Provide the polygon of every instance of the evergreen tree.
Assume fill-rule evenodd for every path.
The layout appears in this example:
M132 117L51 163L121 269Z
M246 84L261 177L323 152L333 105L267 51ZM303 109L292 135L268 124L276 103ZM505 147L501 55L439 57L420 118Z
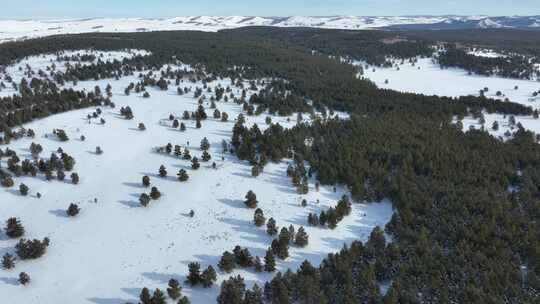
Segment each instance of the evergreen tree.
M142 193L139 198L139 202L143 207L147 207L150 202L151 199L149 195L145 193Z
M217 280L217 276L216 272L212 266L210 265L202 272L201 277L201 282L203 286L203 287L208 288L212 286L216 281Z
M200 146L201 150L205 151L209 150L210 146L210 144L207 138L205 136L201 141L201 142Z
M2 265L3 269L7 270L11 269L15 267L15 257L8 253L5 253L2 258Z
M142 181L142 185L145 187L149 187L150 185L150 177L145 175L144 177L143 175Z
M209 151L203 151L202 157L201 157L204 162L209 162L207 161L211 160L211 155L207 152Z
M218 264L219 269L225 272L230 273L235 267L235 256L231 253L227 251L225 251L222 255L222 256Z
M252 209L256 208L258 203L257 198L254 192L250 190L245 196L246 200L244 203L248 208L252 208Z
M71 203L66 211L66 213L69 217L73 217L77 215L80 211L80 208L75 204Z
M6 221L5 233L8 237L13 238L18 238L24 235L25 231L23 226L20 221L17 218L14 217L10 218Z
M184 151L183 155L183 159L186 160L191 160L191 158L190 151L186 148Z
M270 249L268 249L264 258L265 266L264 265L264 270L267 272L272 272L276 270L276 263L274 255L272 250Z
M164 294L160 289L156 289L153 294L151 302L153 304L166 304L166 299Z
M272 218L270 218L267 222L267 235L268 233L271 237L272 236L276 234L277 234L277 226L275 220Z
M184 182L188 180L189 178L188 174L187 174L186 170L182 169L180 169L178 174L177 174L179 181Z
M160 198L161 197L161 193L160 192L157 188L158 187L153 187L151 188L150 197L154 200L156 200Z
M253 259L251 255L251 254L247 248L243 248L237 245L233 250L235 258L235 262L238 266L243 267L251 267L253 264Z
M21 285L27 285L30 281L30 277L27 273L23 272L22 271L19 275L19 279L18 280Z
M150 292L148 288L144 287L141 291L140 296L139 294L139 299L141 303L142 304L153 304L152 302L152 298L150 294Z
M258 227L260 227L264 225L266 221L266 219L264 216L262 209L258 208L257 208L254 213L254 224Z
M221 120L222 122L226 122L228 121L228 117L229 117L227 113L226 112L222 112L221 115Z
M189 272L186 282L190 284L191 286L195 286L201 282L200 264L197 262L192 262L188 264Z
M71 175L71 179L73 184L78 184L80 180L78 174L76 173L72 173Z
M167 171L164 165L161 165L159 169L159 176L163 178L167 176Z
M300 227L297 232L296 235L295 239L295 243L297 246L304 247L308 245L309 238L307 233L305 231L304 227Z
M251 175L254 177L255 177L259 176L260 172L260 168L258 164L256 164L252 167L251 171Z
M198 170L200 168L200 164L197 157L193 157L192 160L192 166L191 166L193 170Z
M263 265L260 257L258 256L256 256L253 260L253 265L256 272L262 272L264 269L264 265Z
M174 279L170 279L168 283L168 285L167 292L170 298L174 300L178 299L181 295L181 289L182 289L178 280Z
M255 283L251 290L246 290L245 296L243 301L242 304L263 304L263 293L261 288Z
M217 304L241 304L243 300L245 291L245 286L244 279L239 275L236 277L231 277L227 280L223 281L221 286L220 293L217 299Z
M19 187L20 194L23 196L27 196L29 191L29 189L25 184L21 183Z

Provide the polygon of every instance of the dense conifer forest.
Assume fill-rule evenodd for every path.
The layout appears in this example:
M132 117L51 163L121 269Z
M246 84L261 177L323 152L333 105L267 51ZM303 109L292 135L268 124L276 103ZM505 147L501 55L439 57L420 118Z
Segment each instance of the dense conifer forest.
M326 258L321 265L303 264L301 268L278 274L263 287L247 290L242 278L234 277L222 284L218 303L294 303L537 303L540 296L540 152L536 135L518 126L513 139L503 142L480 130L464 132L453 123L453 119L482 111L512 115L532 115L532 109L519 104L472 96L452 98L401 93L377 88L373 83L358 77L362 67L348 65L341 57L359 59L375 65L386 65L388 57L405 59L417 56L431 56L433 40L451 40L433 33L415 33L297 29L248 28L214 33L190 32L171 32L116 34L87 34L51 37L0 45L0 64L5 65L26 56L72 49L94 48L99 50L144 49L152 54L110 63L100 63L74 67L56 75L56 80L65 82L116 77L167 64L178 60L199 68L213 77L270 79L267 88L247 101L248 105L283 115L298 111L308 115L315 109L329 114L339 110L350 114L350 120L317 119L311 124L300 124L288 130L274 123L265 131L247 127L238 119L231 142L233 150L240 159L249 160L258 169L264 167L264 160L276 161L293 157L296 166L291 173L301 190L301 180L307 176L316 176L321 184L343 184L348 186L355 201L391 199L396 211L389 225L373 231L367 243L358 242ZM58 89L53 82L42 82L29 76L25 83L15 84L22 95L2 98L0 109L0 125L3 131L40 117L87 106L110 104L108 98L97 94ZM485 70L483 66L473 66L459 49L450 49L446 58L479 73ZM385 296L379 290L379 284L389 285ZM335 213L342 216L345 211L337 205ZM444 65L454 65L448 61L440 61ZM485 65L499 64L486 61Z

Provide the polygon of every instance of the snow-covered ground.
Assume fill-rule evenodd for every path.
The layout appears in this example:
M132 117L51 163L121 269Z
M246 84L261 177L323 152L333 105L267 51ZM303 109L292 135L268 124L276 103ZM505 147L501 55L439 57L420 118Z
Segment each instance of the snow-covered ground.
M391 25L410 24L427 24L441 22L446 19L445 17L431 16L411 16L407 17L391 16L386 17L342 16L315 17L307 16L275 17L241 16L185 16L170 18L94 18L70 20L0 20L0 42L21 39L26 39L61 34L68 34L94 32L127 32L148 31L183 30L217 31L223 29L235 28L247 26L307 27L350 29L362 29L383 27Z
M216 31L224 29L252 26L301 27L329 28L357 30L364 29L374 29L392 26L420 26L426 28L454 28L537 28L540 21L540 16L531 16L491 17L478 15L466 16L423 16L289 16L285 17L253 16L185 16L169 18L98 18L43 20L0 20L0 42L62 34L97 32L128 32L151 31L181 30Z
M478 57L495 58L507 56L505 55L490 49L476 49L476 48L471 50L467 53Z
M85 116L96 109L90 108L56 115L24 125L36 131L36 137L13 141L9 146L23 158L30 157L29 147L32 142L40 143L44 149L42 156L48 156L60 147L76 159L75 171L82 177L79 185L28 177L15 178L15 188L0 188L0 222L12 217L19 217L26 230L26 238L50 238L51 244L46 254L37 260L18 261L14 270L0 270L0 293L5 303L57 303L61 302L106 304L136 302L142 287L165 289L169 278L176 278L184 282L188 262L199 261L203 266L216 265L222 253L238 245L248 248L254 256L263 256L272 239L264 230L253 225L253 210L245 208L243 202L246 192L253 189L267 218L274 217L280 227L293 225L297 228L304 226L310 237L307 248L290 247L291 256L285 261L278 261L278 270L295 269L305 258L317 265L328 253L337 251L345 244L357 239L366 240L374 226L383 226L389 221L393 211L390 202L353 204L353 213L344 219L335 230L307 226L307 214L320 211L334 205L347 189L322 186L318 192L314 188L314 180L310 181L310 192L306 195L298 195L286 174L287 161L266 166L264 172L256 178L251 176L251 167L230 154L222 154L221 142L231 138L234 121L242 107L232 102L217 102L217 109L229 113L229 123L210 118L202 122L202 129L195 128L193 120L185 121L187 129L184 133L161 123L171 114L180 116L184 110L194 111L198 104L191 94L178 96L174 85L166 91L148 88L151 98L146 99L136 94L124 96L124 87L137 80L134 76L120 79L78 82L77 88L91 90L98 84L103 90L109 82L113 88L113 100L117 109L102 108L106 124L101 126L96 119L89 124ZM199 143L204 136L210 140L213 159L196 171L192 170L189 162L170 155L158 154L152 148L170 143L188 147L193 155L200 157ZM228 274L218 272L218 284L210 289L184 287L183 292L195 303L215 303L221 280L228 278ZM138 202L139 195L150 190L141 186L141 177L150 175L152 186L158 187L164 196L143 209ZM272 274L258 274L251 270L239 270L232 273L244 275L248 285L270 279ZM0 255L14 252L15 241L0 233ZM83 209L76 218L66 218L65 211L70 203L77 203ZM51 134L54 128L64 128L71 140L59 143ZM296 114L289 117L272 117L273 121L289 127L296 123ZM132 108L135 118L127 121L118 114L119 108L127 105ZM17 284L17 275L22 271L27 272L33 281L27 287ZM265 116L246 116L247 125L257 123L261 129L265 128ZM48 60L40 62L38 57L25 61L36 70L50 64ZM189 182L179 182L175 176L180 169L188 170ZM30 186L30 196L23 197L17 191L20 182ZM168 178L157 177L160 164L168 169ZM210 87L231 85L227 80L212 82ZM141 122L146 125L147 131L139 131L136 126ZM105 151L100 156L94 153L97 145ZM301 207L302 198L308 201L308 207ZM217 169L211 169L212 160L217 163ZM191 209L196 213L192 219L188 214ZM86 137L85 141L78 140L82 134ZM43 195L39 200L36 196L37 191ZM181 86L197 86L182 82ZM209 117L212 112L205 103ZM240 92L234 87L234 92L238 97Z
M441 69L439 65L430 58L419 58L414 65L406 61L402 65L399 61L399 69L395 67L390 68L368 67L364 64L364 77L371 80L380 87L405 92L453 97L472 95L478 96L481 89L488 88L485 97L502 100L506 99L529 106L535 109L540 109L540 96L535 97L532 93L540 91L540 81L510 79L495 76L490 77L475 75L470 75L464 70L456 68ZM501 115L484 113L485 129L495 136L505 138L504 134L508 131L515 131L508 123L508 118ZM516 116L516 122L520 122L525 128L540 134L540 121L531 117ZM477 120L467 116L463 121L464 131L468 130L472 126L478 129L482 127ZM475 50L475 56L494 56L499 54L489 51ZM494 121L499 121L499 130L495 131L491 128ZM501 91L501 96L497 96L497 91Z
M0 71L0 81L4 82L6 88L0 90L0 97L13 95L18 93L11 84L6 82L6 76L10 76L12 83L19 84L23 78L29 80L32 78L45 78L40 76L39 71L44 72L47 78L52 78L51 73L65 72L68 65L73 66L79 65L84 66L97 63L98 61L105 62L121 61L125 59L129 59L138 56L146 56L150 54L149 51L132 49L117 51L110 51L104 52L90 49L81 51L68 50L53 54L44 54L37 56L31 56L23 59L13 64L6 67L5 71ZM91 55L95 56L95 60L79 61L75 61L71 60L74 55L76 59L84 55Z
M455 97L470 95L479 95L479 91L487 87L489 90L485 95L486 97L503 100L507 98L511 101L524 104L536 108L540 108L540 97L535 98L532 94L540 90L540 82L536 81L503 78L494 76L490 77L475 75L469 75L467 71L456 68L441 69L439 65L430 58L420 58L414 66L408 62L399 65L399 71L396 67L388 68L371 67L364 70L364 77L369 79L380 87L405 92L409 92L422 94ZM499 97L496 95L497 90L503 94ZM514 89L517 85L518 89Z

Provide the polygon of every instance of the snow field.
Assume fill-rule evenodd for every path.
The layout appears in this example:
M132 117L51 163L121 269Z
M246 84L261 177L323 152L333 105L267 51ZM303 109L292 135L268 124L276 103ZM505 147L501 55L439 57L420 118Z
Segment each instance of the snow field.
M390 219L393 211L390 202L353 204L353 213L344 219L335 230L307 226L307 215L311 212L319 212L335 205L347 189L338 186L335 193L332 187L321 186L318 192L314 190L314 180L310 181L310 192L306 195L298 195L286 173L287 161L269 164L258 178L251 177L251 167L230 154L222 154L221 142L231 138L234 121L242 107L232 102L216 102L218 110L229 113L229 122L222 122L212 118L202 121L202 129L196 129L194 120L184 121L188 130L182 132L159 123L172 114L180 117L184 110L195 111L199 103L190 94L178 96L174 85L166 91L148 88L151 98L146 99L136 94L124 96L124 89L131 82L137 82L137 77L124 77L118 81L108 80L78 82L77 89L92 90L97 84L103 91L108 83L112 84L115 109L102 107L105 125L99 124L99 117L89 124L85 116L96 109L90 108L59 114L23 125L36 131L36 137L13 141L9 146L23 158L30 158L29 146L33 142L43 145L42 157L47 157L59 147L76 159L75 170L81 177L80 185L72 185L68 179L63 182L27 177L14 178L15 188L0 188L0 219L3 223L9 217L19 217L26 230L25 238L50 238L51 244L44 256L36 260L17 262L15 269L8 271L0 270L0 292L7 303L56 303L60 302L105 304L135 302L142 287L165 289L169 278L175 278L184 283L188 262L197 261L203 266L216 265L223 251L232 249L237 245L249 248L253 256L263 256L272 240L262 228L258 228L252 223L254 210L245 208L243 202L246 191L254 190L267 219L274 216L279 227L304 226L310 237L307 248L290 247L290 257L285 261L278 261L278 270L295 269L306 259L316 265L329 253L337 251L344 245L358 239L365 241L375 226L384 226ZM215 303L221 280L240 273L249 285L256 282L261 285L274 275L266 273L258 274L250 269L225 274L218 271L218 283L211 289L184 286L183 291L194 303ZM194 172L189 161L154 152L154 148L169 143L189 148L193 156L200 157L199 143L204 136L210 140L212 160ZM151 189L141 187L141 177L150 175L152 185L161 191L162 197L145 208L138 204L138 195ZM0 254L13 253L16 240L10 240L0 232ZM82 212L75 218L65 217L65 210L71 202L79 204ZM296 114L289 117L272 117L272 121L291 128L296 122ZM245 116L247 125L257 123L262 130L266 127L264 114L259 116ZM62 143L50 134L54 128L64 129L71 140ZM17 274L24 271L32 277L31 285L23 287L16 282ZM135 118L127 121L118 114L120 107L128 105L132 108ZM190 181L182 183L175 178L180 168L188 171ZM17 189L20 182L28 185L31 193L26 197L20 196ZM168 169L168 178L157 177L160 164ZM231 85L227 80L212 82L211 87ZM136 126L141 122L146 125L147 131L139 131ZM35 71L44 64L30 60ZM181 83L181 86L202 87L202 84ZM97 145L105 152L99 156L94 153ZM299 205L303 198L309 202L305 209ZM210 118L213 112L206 102L207 113ZM193 218L187 216L190 210L196 211ZM216 171L210 167L213 161L218 165ZM239 97L240 91L234 87L234 94ZM41 199L36 198L37 191L43 195ZM80 142L81 134L87 138Z

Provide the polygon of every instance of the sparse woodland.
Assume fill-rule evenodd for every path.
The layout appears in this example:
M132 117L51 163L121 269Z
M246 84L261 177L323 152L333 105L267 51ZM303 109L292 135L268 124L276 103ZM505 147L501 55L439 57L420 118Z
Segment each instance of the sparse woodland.
M260 209L257 194L252 191L238 198L240 207L251 210L253 226L266 232L272 240L264 257L253 257L248 249L235 244L222 254L216 266L190 262L186 283L173 279L161 290L142 289L139 301L144 304L165 303L166 294L177 303L190 303L181 293L182 284L211 288L216 283L221 290L216 302L223 304L261 303L537 303L540 295L540 149L535 134L519 126L512 139L504 142L481 130L463 131L452 122L455 116L461 117L480 112L514 115L533 115L533 109L520 104L472 96L452 98L403 93L377 88L373 83L358 78L359 69L338 58L352 58L383 66L388 64L387 57L404 58L432 55L431 36L416 34L416 38L390 45L380 40L397 35L389 32L300 29L246 28L215 33L175 32L71 35L0 44L0 63L5 65L30 55L73 49L95 48L100 50L145 49L152 54L118 61L72 66L64 72L48 71L47 80L31 77L39 71L27 70L28 77L21 82L8 84L18 88L19 95L0 98L0 124L4 144L21 137L52 130L15 130L22 124L49 115L90 106L107 107L128 121L138 116L129 106L115 107L107 90L79 91L61 88L58 83L139 75L140 82L125 88L125 94L146 92L145 87L165 89L184 78L205 82L228 77L233 84L246 80L261 88L250 95L233 96L227 88L208 88L178 89L178 95L191 94L199 104L179 117L171 115L158 123L177 132L187 132L185 123L203 129L210 118L226 123L230 117L216 108L215 102L229 100L242 106L243 114L230 124L234 135L222 145L224 151L250 163L252 177L257 178L268 163L289 159L293 162L286 172L299 195L309 193L308 180L315 177L321 185L347 185L352 198L345 196L329 209L305 219L305 226L333 229L350 213L356 202L391 200L396 211L388 225L373 230L367 242L358 241L338 252L329 254L319 266L304 262L299 269L276 273L276 265L289 257L289 249L309 246L309 236L302 226L283 227ZM144 189L138 200L141 206L150 208L166 195L159 190L161 181L171 178L182 187L196 171L212 174L217 156L209 152L211 144L206 137L191 145L173 142L154 148L153 152L188 162L186 169L153 167L154 176L143 175L137 180ZM81 180L75 170L75 160L63 151L44 157L38 143L29 147L34 159L24 159L6 147L0 151L0 157L10 165L0 169L2 187L19 187L21 194L33 192L16 179L23 175L61 180L69 173L74 185ZM462 50L450 48L438 58L442 66L458 66L479 74L497 74L505 77L528 78L533 73L521 57L504 60L473 60ZM5 233L11 238L21 238L14 249L20 260L35 259L46 253L50 239L27 239L20 219L7 219ZM296 126L287 129L269 119L265 130L244 124L244 116L275 114L290 115L297 112L301 117L314 117L308 123L299 118ZM240 268L274 273L273 279L264 284L248 286L242 277L231 272ZM176 69L144 74L178 60L195 68L191 71ZM68 217L79 217L85 214L75 203L66 202ZM15 256L5 255L2 262L4 269L16 268ZM71 140L62 129L51 133L62 141ZM217 282L216 271L232 274L228 280ZM348 112L350 119L334 119L334 111ZM136 121L138 131L145 131L151 124ZM20 284L32 284L28 275L21 273ZM105 125L105 120L96 113L88 117ZM388 291L383 295L378 287L387 283ZM96 58L78 57L78 61L92 61ZM189 217L204 216L190 210ZM104 153L98 146L95 154Z

